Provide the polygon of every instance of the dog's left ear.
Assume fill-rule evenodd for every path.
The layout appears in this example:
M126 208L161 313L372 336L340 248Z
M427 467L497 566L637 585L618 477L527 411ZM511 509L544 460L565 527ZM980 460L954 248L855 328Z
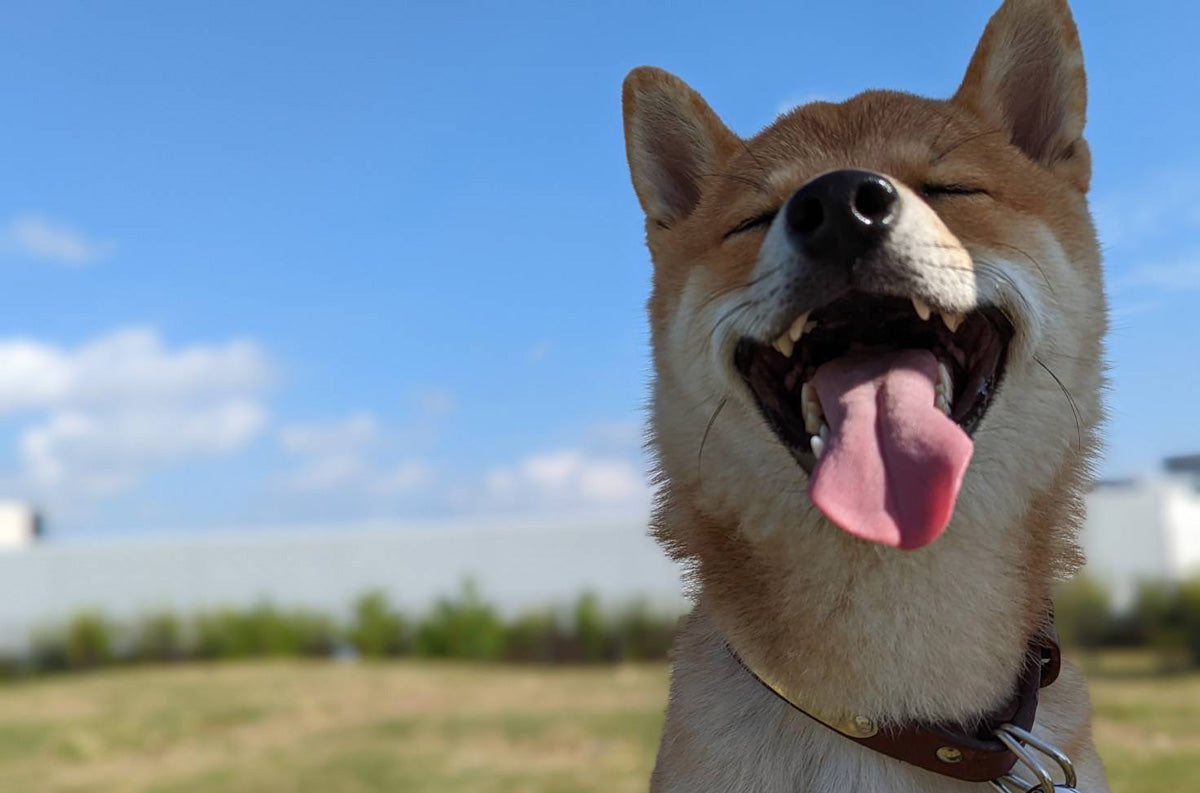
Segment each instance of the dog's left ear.
M1087 89L1079 34L1066 0L1007 0L991 19L971 61L967 74L953 101L972 109L1009 134L1010 141L1035 161L1063 176L1086 193L1091 179L1090 151L1082 135L1086 119Z

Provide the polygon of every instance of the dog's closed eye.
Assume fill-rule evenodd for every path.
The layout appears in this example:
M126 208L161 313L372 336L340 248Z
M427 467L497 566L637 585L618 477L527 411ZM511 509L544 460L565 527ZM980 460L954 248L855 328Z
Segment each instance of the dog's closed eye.
M981 195L990 197L991 193L984 187L977 185L954 182L949 183L926 183L921 186L920 190L923 196L927 198L946 196L968 196Z
M778 213L778 209L773 209L768 211L746 219L740 222L724 234L724 240L734 236L751 230L769 225Z

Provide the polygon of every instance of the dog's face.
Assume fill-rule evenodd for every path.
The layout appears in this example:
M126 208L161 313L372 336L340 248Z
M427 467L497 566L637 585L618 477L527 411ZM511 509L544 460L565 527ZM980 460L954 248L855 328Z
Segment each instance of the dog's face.
M841 104L815 103L790 112L752 139L735 137L691 88L661 70L638 68L626 79L624 99L628 155L656 272L650 308L655 365L654 418L655 444L668 488L711 515L732 516L748 534L781 532L908 549L926 547L946 531L979 534L1008 530L1070 468L1084 470L1100 411L1101 349L1105 312L1098 248L1086 204L1091 162L1083 134L1086 87L1077 33L1063 0L1008 0L989 25L958 93L947 102L882 91L863 94Z

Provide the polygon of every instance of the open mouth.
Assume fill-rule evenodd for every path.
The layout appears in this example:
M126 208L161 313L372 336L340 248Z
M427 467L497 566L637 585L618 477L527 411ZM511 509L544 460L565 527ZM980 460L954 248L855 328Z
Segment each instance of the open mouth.
M1002 311L988 306L965 315L938 313L919 299L884 297L855 293L792 321L771 346L747 338L738 343L733 360L773 431L810 476L809 491L814 502L836 523L857 536L897 547L920 547L938 536L947 524L974 445L970 438L986 414L1003 377L1013 327Z

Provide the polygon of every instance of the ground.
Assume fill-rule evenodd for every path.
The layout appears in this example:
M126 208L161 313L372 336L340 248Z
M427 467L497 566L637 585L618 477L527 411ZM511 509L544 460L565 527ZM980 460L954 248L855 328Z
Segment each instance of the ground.
M277 662L128 669L0 685L0 790L36 793L190 793L216 791L223 793L459 793L612 793L645 791L666 694L667 671L663 665L557 669L412 663L338 665L321 662ZM1109 675L1094 678L1098 738L1117 793L1173 793L1200 790L1200 675L1159 678Z

